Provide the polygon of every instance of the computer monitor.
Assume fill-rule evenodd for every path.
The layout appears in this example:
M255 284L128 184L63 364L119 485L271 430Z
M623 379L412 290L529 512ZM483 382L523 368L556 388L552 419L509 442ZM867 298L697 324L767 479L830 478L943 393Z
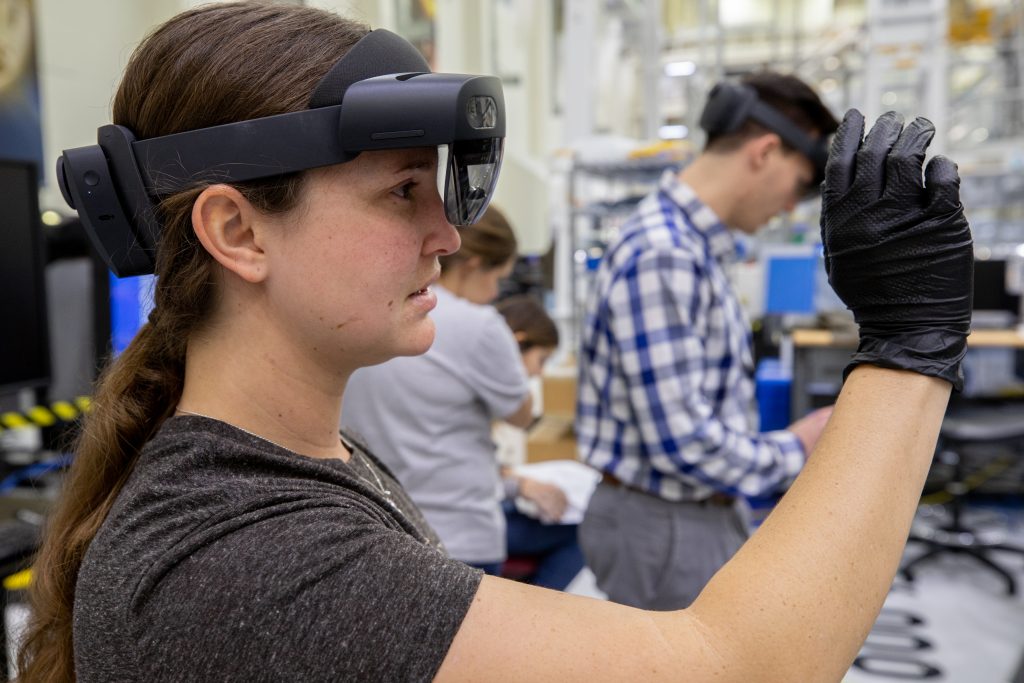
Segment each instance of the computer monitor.
M22 161L0 159L0 331L0 392L6 393L19 389L45 386L50 378L49 339L46 308L44 237L38 204L38 173L34 164Z
M155 280L153 275L147 275L119 278L110 273L109 278L110 324L110 348L115 356L121 353L128 345L146 321L153 306L153 292Z
M1005 312L1009 318L1016 318L1020 310L1020 295L1008 292L1006 277L1007 261L1001 258L975 259L974 270L974 292L973 307L975 311L994 311Z

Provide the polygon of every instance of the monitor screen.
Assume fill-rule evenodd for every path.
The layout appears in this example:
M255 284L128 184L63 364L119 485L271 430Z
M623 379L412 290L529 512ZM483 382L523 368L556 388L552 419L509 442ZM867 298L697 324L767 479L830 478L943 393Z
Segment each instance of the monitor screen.
M50 377L49 345L44 277L43 231L38 205L38 172L33 164L21 161L0 160L0 321L0 390L5 391L45 385Z
M155 280L153 275L147 275L119 278L110 273L109 278L110 304L110 327L111 331L110 346L114 355L120 354L128 345L146 320L153 307L153 292Z
M973 306L974 310L997 311L1005 311L1015 315L1019 312L1020 295L1009 293L1006 287L1006 270L1007 262L1003 259L989 259L985 260L977 259L974 265L974 295Z

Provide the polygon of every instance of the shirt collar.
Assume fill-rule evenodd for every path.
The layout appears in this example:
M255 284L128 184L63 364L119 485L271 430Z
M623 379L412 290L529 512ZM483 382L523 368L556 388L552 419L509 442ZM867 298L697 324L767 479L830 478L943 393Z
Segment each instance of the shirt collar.
M704 238L709 254L720 261L737 259L737 244L730 231L713 210L704 203L690 186L680 180L678 171L666 170L660 179L659 188L662 192L682 209L688 218L689 225Z

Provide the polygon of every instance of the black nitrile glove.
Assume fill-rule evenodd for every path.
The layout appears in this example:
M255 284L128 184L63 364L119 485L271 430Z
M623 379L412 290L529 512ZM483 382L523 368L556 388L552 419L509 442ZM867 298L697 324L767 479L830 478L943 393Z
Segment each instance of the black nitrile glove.
M921 178L924 153L935 132L932 123L919 117L903 129L903 118L892 111L880 117L862 142L864 119L858 110L848 110L832 142L822 194L822 239L829 282L854 315L860 329L860 343L844 376L859 363L908 370L949 380L958 391L964 386L961 366L971 322L973 280L972 236L959 199L959 179L954 162L939 155L930 161Z

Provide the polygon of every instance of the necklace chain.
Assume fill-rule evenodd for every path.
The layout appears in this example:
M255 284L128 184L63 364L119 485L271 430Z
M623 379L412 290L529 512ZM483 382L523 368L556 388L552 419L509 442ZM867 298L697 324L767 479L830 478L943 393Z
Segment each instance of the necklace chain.
M355 467L349 466L354 474L372 488L380 492L389 505L397 511L398 507L391 497L392 493L385 485L372 463L366 458L360 455L360 459L365 463L363 467L368 470L375 480L371 481L362 475ZM207 415L178 408L176 412L180 414L195 416L219 422L230 426L255 438L290 452L294 451L272 440L225 420ZM358 449L354 448L339 434L339 438L352 457L356 457Z
M366 468L372 475L376 483L376 487L383 495L388 502L393 506L395 505L391 498L392 493L384 484L376 469L371 462L360 454L360 458L364 463ZM373 484L360 475L359 476L369 483Z

